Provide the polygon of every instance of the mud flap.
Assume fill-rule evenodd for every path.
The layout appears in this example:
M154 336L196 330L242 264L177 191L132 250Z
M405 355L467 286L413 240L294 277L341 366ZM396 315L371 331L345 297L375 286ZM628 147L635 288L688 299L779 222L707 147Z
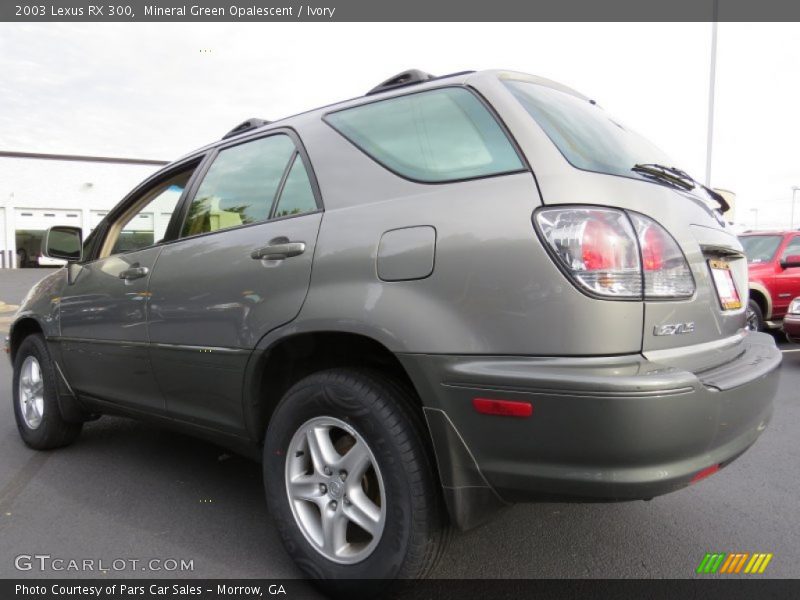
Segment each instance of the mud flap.
M511 505L502 500L486 480L457 430L443 410L425 407L424 412L433 442L445 499L452 522L461 530L471 529L489 520L496 512Z

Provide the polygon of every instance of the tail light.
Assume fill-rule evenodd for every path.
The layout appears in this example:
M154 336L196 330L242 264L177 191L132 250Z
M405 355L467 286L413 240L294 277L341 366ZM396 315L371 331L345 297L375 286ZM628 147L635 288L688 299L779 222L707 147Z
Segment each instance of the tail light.
M695 286L687 261L674 239L656 222L644 216L619 210L598 207L594 208L545 208L536 213L535 224L558 262L578 285L589 292L604 297L637 299L690 297L694 292Z
M644 280L644 297L649 299L664 298L682 298L691 297L695 290L695 283L688 264L683 253L677 243L666 230L650 218L634 213L628 213L636 230L641 251Z

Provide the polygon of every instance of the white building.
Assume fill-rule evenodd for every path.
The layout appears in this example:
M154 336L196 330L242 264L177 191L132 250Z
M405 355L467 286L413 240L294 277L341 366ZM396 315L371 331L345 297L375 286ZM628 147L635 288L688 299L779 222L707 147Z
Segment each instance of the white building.
M98 224L105 214L139 183L163 165L163 161L100 157L41 154L0 151L0 268L15 268L21 266L37 266L42 237L45 230L54 225L71 225L83 227L84 237ZM164 215L156 214L157 209L154 205L154 214L140 215L140 221L129 225L125 230L152 236L156 240L163 237L166 226Z

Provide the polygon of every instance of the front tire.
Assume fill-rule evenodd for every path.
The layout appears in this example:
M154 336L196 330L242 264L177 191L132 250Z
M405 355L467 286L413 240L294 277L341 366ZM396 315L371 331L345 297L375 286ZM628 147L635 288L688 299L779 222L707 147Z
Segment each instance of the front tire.
M82 423L69 423L63 419L58 403L58 394L55 367L47 348L44 338L38 334L33 334L24 339L17 351L14 362L13 387L13 400L15 420L21 437L27 446L39 450L47 450L65 446L72 443L81 432Z
M378 373L353 369L333 369L308 376L293 386L285 395L270 420L264 447L264 474L267 499L286 550L305 573L317 579L414 578L425 576L432 570L446 545L447 527L440 491L421 419L413 412L410 395L404 388ZM327 585L328 590L341 592L354 582Z

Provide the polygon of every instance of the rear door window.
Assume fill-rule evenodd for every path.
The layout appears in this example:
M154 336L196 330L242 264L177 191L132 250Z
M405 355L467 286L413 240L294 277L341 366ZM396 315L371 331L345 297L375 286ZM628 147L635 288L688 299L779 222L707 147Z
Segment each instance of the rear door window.
M269 217L288 168L296 153L294 142L287 135L279 134L244 143L221 150L208 170L191 203L182 230L181 237L189 236L266 221Z
M373 159L397 174L416 181L434 183L475 178L521 171L526 168L511 142L491 113L473 93L466 89L453 87L420 92L361 105L328 114L324 119L335 129Z
M277 218L301 214L314 211L318 208L308 173L299 154L295 154L292 165L284 183L273 217Z

